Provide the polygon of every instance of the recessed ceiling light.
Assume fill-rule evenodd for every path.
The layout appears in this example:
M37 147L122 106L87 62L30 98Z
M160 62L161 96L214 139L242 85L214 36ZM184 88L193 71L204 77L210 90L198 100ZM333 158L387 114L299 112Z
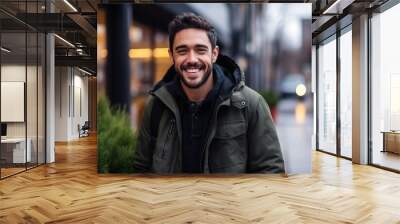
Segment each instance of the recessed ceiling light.
M60 36L56 34L53 35L68 45L74 48L75 48L75 45L74 45L65 39Z
M336 0L325 10L324 11L322 14L326 15L329 14L342 14L344 9L354 2L356 0Z
M7 53L10 53L12 51L4 47L1 47L1 51L3 51Z
M78 10L69 2L67 1L69 0L63 0L65 4L66 3L74 12L78 12Z
M85 70L78 67L78 71L79 70L84 73L90 76L94 75L93 74Z

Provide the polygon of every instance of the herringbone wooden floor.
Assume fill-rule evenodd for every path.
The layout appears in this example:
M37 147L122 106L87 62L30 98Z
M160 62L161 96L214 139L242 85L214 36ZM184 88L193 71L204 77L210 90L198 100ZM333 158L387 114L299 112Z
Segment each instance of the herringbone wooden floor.
M336 158L316 151L313 155L313 175L296 175L288 177L257 175L196 177L196 176L165 177L121 175L98 175L96 171L96 138L90 137L80 141L56 145L56 163L40 167L7 179L0 181L0 223L180 223L374 223L400 223L400 175L368 166L353 165L350 161Z

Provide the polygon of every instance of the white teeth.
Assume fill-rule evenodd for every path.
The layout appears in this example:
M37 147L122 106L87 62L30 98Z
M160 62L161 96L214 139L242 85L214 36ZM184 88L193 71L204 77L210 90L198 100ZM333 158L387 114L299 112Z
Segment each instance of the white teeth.
M186 71L192 73L197 72L200 70L198 69L186 69Z

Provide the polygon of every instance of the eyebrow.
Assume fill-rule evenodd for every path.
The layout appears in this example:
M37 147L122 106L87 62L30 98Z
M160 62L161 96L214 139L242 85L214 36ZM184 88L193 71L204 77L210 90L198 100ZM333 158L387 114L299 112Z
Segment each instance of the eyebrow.
M187 47L187 45L180 45L176 47L175 46L175 51L182 49L186 49Z
M196 47L194 48L204 48L208 49L208 46L206 45L198 44L194 46Z
M186 45L177 45L179 46L175 47L175 51L182 49L186 49L189 47ZM201 44L197 44L196 43L195 48L204 48L208 49L208 46L206 45Z

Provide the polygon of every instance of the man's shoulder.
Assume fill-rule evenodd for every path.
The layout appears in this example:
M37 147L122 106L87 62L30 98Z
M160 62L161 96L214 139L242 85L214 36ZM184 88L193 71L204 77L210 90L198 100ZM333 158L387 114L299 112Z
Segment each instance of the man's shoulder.
M245 96L245 97L253 99L257 99L258 100L261 96L258 92L249 87L245 85L242 89L241 91L242 91Z
M256 91L249 87L245 85L239 92L248 103L248 106L251 107L256 107L258 104L260 99L262 99L262 96Z
M145 106L148 107L152 107L156 98L153 94L149 93L146 97L146 102Z

